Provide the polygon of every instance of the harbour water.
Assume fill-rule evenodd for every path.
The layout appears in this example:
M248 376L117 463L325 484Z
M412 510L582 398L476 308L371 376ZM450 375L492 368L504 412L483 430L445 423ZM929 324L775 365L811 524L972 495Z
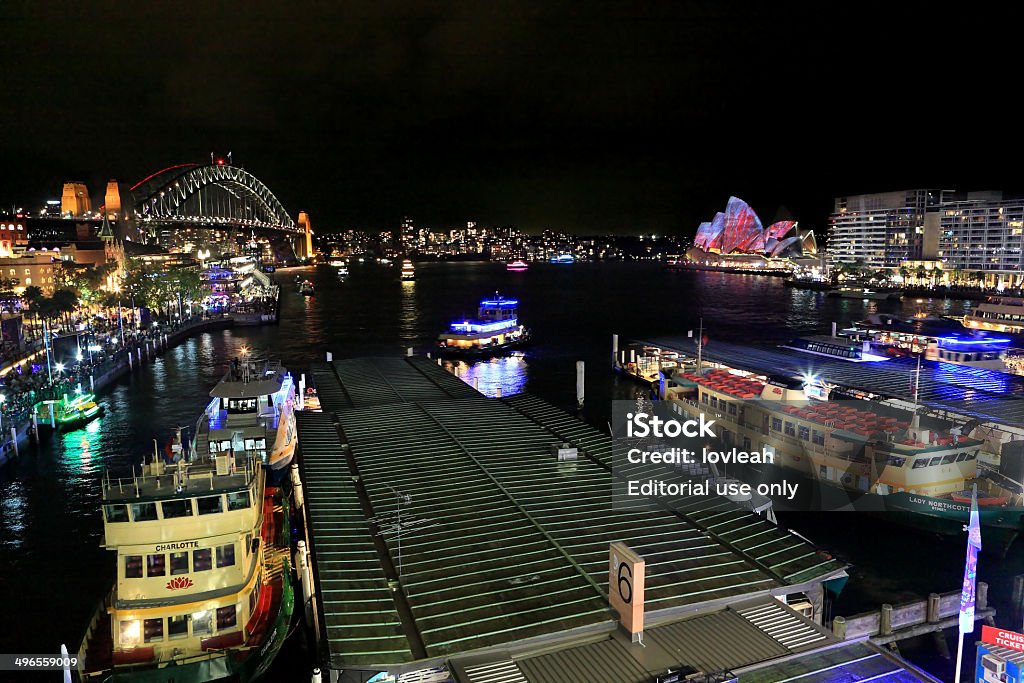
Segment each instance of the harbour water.
M681 334L703 322L708 339L757 343L780 342L798 334L828 332L831 321L848 322L875 312L962 315L969 301L885 302L827 298L823 293L785 288L780 279L709 272L673 272L652 264L535 265L525 272L507 272L502 264L473 263L419 264L414 281L400 282L397 269L352 262L349 280L340 283L331 268L281 270L275 275L284 287L280 326L219 331L192 338L100 395L108 414L82 430L52 437L24 450L20 459L0 469L0 652L41 654L75 647L89 617L112 580L113 556L100 548L99 479L103 472L126 473L179 425L193 424L227 363L244 344L258 353L270 353L296 371L331 350L335 357L402 354L410 346L423 353L452 318L473 313L480 298L495 292L520 299L520 319L533 330L534 342L523 354L476 363L449 363L449 367L488 394L528 391L568 409L575 409L575 361L586 362L586 404L581 416L598 427L608 424L612 399L634 397L640 388L610 372L610 342L613 332L625 338ZM960 586L964 542L913 535L875 520L845 514L788 516L782 521L852 564L852 580L831 609L834 614L846 614ZM1009 607L1011 576L1024 572L1024 544L1018 543L1006 559L982 557L979 579L990 583L990 599L1000 611L999 625L1013 627ZM915 643L903 652L945 679L952 665L935 657L928 643ZM315 282L315 296L302 297L293 282L298 274ZM280 666L301 666L294 651L285 653Z

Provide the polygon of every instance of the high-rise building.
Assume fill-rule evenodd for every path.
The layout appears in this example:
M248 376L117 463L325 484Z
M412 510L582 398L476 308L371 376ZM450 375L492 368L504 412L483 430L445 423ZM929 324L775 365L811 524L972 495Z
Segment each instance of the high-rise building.
M965 197L944 204L940 213L940 228L938 248L938 259L944 262L945 270L984 271L999 273L1021 273L1024 268L1024 198L1004 199L1000 191L966 193Z
M940 206L952 196L952 190L918 189L912 190L836 197L834 211L830 218L830 234L828 244L828 259L834 265L842 263L863 265L874 268L896 268L904 261L915 261L937 258Z
M404 254L410 253L416 246L416 231L413 220L406 216L402 221L398 236L399 250Z
M91 204L88 192L85 183L78 181L69 181L64 183L63 188L61 204L61 212L63 216L81 217L91 211Z

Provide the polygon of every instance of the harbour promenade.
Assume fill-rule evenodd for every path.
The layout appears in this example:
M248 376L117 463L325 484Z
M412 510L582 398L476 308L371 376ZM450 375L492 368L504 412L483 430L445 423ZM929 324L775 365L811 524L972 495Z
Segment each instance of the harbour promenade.
M28 364L46 366L46 350L33 346L20 357L9 359L0 369L0 373L5 379L2 422L0 420L0 465L17 456L21 444L35 436L34 409L39 401L60 398L80 387L82 391L99 392L123 375L152 361L159 354L193 335L212 330L228 328L236 324L231 313L195 316L177 322L126 333L124 344L113 347L106 345L102 351L92 353L71 367L31 374L23 371ZM13 380L8 375L13 372L22 376Z

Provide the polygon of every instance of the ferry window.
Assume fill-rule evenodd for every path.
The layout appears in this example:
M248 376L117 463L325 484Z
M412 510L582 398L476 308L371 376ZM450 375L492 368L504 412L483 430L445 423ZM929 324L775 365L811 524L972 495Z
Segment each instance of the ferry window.
M734 403L729 403L728 406L728 410L729 414L734 416L737 415L737 405Z
M209 450L211 454L214 454L218 452L217 442L209 442Z
M252 538L252 534L250 533L246 535L245 544L245 550L247 557L253 549Z
M168 622L167 626L168 638L172 640L175 639L186 638L188 635L188 620L187 615L176 616L168 617Z
M235 565L235 546L231 544L220 546L216 550L217 568Z
M125 556L125 578L142 578L143 574L142 565L142 556L138 555L133 555L129 556Z
M809 440L810 436L810 431L808 427L800 425L798 429L798 435L799 439L805 441Z
M752 443L750 437L743 437L742 443L743 445L743 450L749 452L752 447Z
M120 635L119 642L121 646L126 646L130 647L138 645L141 639L141 622L138 620L124 620L120 622Z
M923 468L928 466L929 461L926 459L916 459L913 465L913 469Z
M795 436L795 424L791 422L787 421L785 424L785 434L791 436Z
M192 629L193 635L207 635L212 634L212 612L208 610L207 611L197 612L192 614Z
M782 431L782 422L781 418L773 417L771 421L771 431Z
M219 513L223 511L222 497L220 495L197 498L198 515L203 515Z
M257 449L265 449L266 447L266 439L264 438L259 438L255 440L255 445Z
M247 451L255 450L255 439L245 439L244 446Z
M218 632L222 630L229 629L236 625L236 609L235 605L229 605L229 606L217 608L216 612L217 626Z
M812 443L819 445L824 445L825 439L824 433L817 430L812 430Z
M937 457L932 458L929 463L930 466L939 465L942 461L943 458L941 456L937 456Z
M137 521L151 521L157 519L156 503L135 503L131 505L132 520Z
M956 461L958 462L962 462L968 459L968 453L966 452L962 452L957 455Z
M887 461L887 465L895 467L902 467L907 459L895 456L889 456Z
M171 575L185 574L189 572L188 552L175 552L170 554L170 571Z
M165 565L166 559L164 554L152 554L147 556L147 577L164 576L166 571L166 567Z
M226 452L231 450L231 440L222 440L220 443L220 449L219 447L220 452Z
M952 453L942 457L942 464L950 464L956 461L957 455L956 453Z
M165 501L161 503L162 510L164 519L168 519L191 516L192 512L191 499L181 500Z
M105 505L104 509L107 522L129 522L127 505Z
M148 619L144 620L144 641L147 642L162 641L164 633L164 623L163 618L156 618L154 619Z
M708 403L708 394L702 391L701 396L701 401L704 403Z
M718 404L718 399L716 396L712 395L710 398L710 405L715 408L717 408Z
M969 453L967 457L967 460L972 460L976 459L977 455L977 453L975 452L973 453Z
M235 492L227 494L227 502L228 510L231 511L242 509L250 507L249 493L246 489L246 491Z
M197 572L202 571L206 571L212 569L212 550L209 548L205 548L201 549L193 550L193 571Z

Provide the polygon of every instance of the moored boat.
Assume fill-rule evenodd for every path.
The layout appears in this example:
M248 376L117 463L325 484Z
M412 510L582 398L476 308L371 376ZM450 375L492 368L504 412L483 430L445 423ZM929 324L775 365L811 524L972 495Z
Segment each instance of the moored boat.
M305 296L310 296L314 295L314 287L312 282L308 280L303 280L299 285L299 293Z
M104 547L117 553L115 584L97 609L78 651L79 673L83 681L185 683L226 680L253 681L266 672L287 635L294 603L289 568L289 525L287 503L277 488L266 485L266 473L254 453L216 452L204 456L186 448L171 466L156 456L129 479L103 479Z
M496 295L482 300L479 305L477 318L456 320L450 324L449 330L438 337L437 352L442 355L452 357L481 357L499 354L521 346L530 340L530 331L518 322L518 300L509 299Z
M618 362L626 373L639 377L659 376L664 379L650 381L659 396L672 404L672 411L692 419L704 415L717 421L715 449L771 454L770 464L745 472L758 482L797 476L811 485L805 490L814 503L829 502L809 509L848 509L864 511L890 521L930 533L959 534L966 523L970 506L967 492L976 484L988 551L1004 552L1024 530L1024 450L1018 447L1024 433L1020 427L918 406L916 397L921 367L905 376L912 398L871 394L866 383L855 389L810 374L800 377L777 374L766 366L758 372L747 357L731 367L722 356L702 364L690 356L661 370L641 371L643 362L658 364L659 350L636 344ZM842 375L863 381L883 364L852 365ZM927 372L949 372L932 364ZM788 501L776 501L784 511ZM892 367L906 369L906 363Z
M35 407L38 423L43 426L49 426L61 432L67 432L77 430L103 415L105 411L104 406L96 402L94 394L77 391L72 394L65 395L62 399L41 401Z

